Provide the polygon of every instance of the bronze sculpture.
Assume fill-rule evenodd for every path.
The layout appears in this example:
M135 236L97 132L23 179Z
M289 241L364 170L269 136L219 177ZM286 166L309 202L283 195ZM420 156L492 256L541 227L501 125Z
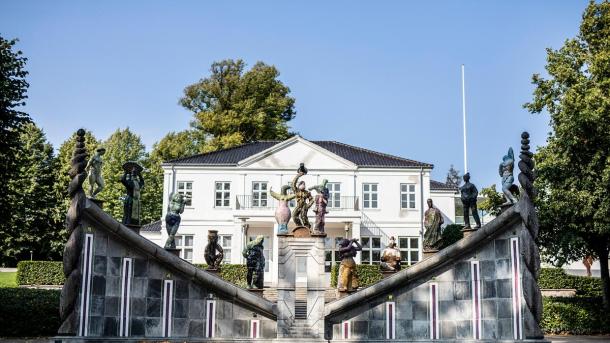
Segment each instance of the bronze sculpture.
M480 228L481 226L480 218L479 218L477 206L478 190L474 184L470 183L470 173L463 174L464 185L459 188L461 193L461 199L463 206L463 213L464 219L465 229L470 229L470 215L469 213L472 209L472 215L476 223L476 228Z
M274 192L270 188L270 195L278 201L278 206L275 212L275 218L278 224L278 234L288 234L288 224L292 215L288 206L288 201L289 201L295 198L295 194L287 194L287 190L292 187L285 185L281 187L281 193L279 194Z
M356 256L357 252L362 250L362 246L359 244L358 239L354 238L355 239L344 239L339 242L339 252L341 260L339 269L338 282L337 287L340 292L350 292L358 288L358 278L356 268L356 264L353 258Z
M128 225L140 225L141 221L141 192L144 186L144 180L141 174L143 167L136 162L127 162L123 164L124 174L121 179L122 184L125 186L127 195L123 199L124 207L124 211L122 223Z
M316 205L314 212L316 215L316 220L314 226L314 233L321 234L325 232L325 215L328 213L326 209L328 204L329 194L329 190L327 186L328 180L324 179L320 185L313 186L308 189L311 190L316 190L317 192L314 202Z
M518 193L518 188L513 184L514 180L513 172L514 166L514 153L512 148L509 148L507 155L504 156L502 162L499 166L499 173L502 178L502 190L506 199L505 205L515 204L517 200L512 192Z
M85 168L88 172L89 192L90 198L95 199L97 194L101 192L104 188L104 181L102 175L102 169L103 161L102 156L105 154L106 150L104 147L98 147L95 154L90 158Z
M247 272L247 280L248 288L253 289L251 288L263 289L264 285L264 274L265 266L264 247L263 245L265 236L259 235L254 240L247 243L242 253L243 257L246 258Z
M222 262L224 256L224 252L222 248L218 242L219 238L217 230L208 230L208 242L205 248L204 253L205 261L208 266L207 270L215 271L219 269Z
M181 220L181 214L183 213L186 201L182 193L175 193L170 198L170 203L168 207L168 211L165 217L166 228L168 235L164 248L169 249L176 249L175 236L178 230Z
M442 237L441 234L441 227L444 222L443 216L439 209L434 207L432 199L427 199L428 208L425 212L424 217L424 225L426 229L424 235L424 239L423 244L424 250L430 251L437 250L440 246L441 241Z
M291 185L292 190L296 200L296 205L292 213L292 218L294 222L297 226L306 227L310 230L311 225L308 219L307 213L309 209L313 204L313 198L311 194L307 189L304 181L298 181L300 177L306 174L307 170L302 162L297 172L297 175L293 179Z
M381 258L380 269L383 271L389 271L393 272L401 270L401 255L400 251L396 246L396 242L394 237L391 237L389 242L386 248L382 251Z

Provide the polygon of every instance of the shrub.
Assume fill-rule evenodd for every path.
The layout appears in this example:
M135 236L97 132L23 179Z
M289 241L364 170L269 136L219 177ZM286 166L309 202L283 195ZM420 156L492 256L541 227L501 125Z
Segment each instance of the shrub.
M602 301L601 297L552 298L554 297L543 297L543 312L541 324L542 330L547 334L565 334L586 335L606 333L610 333L610 317L603 311Z
M356 267L359 283L358 282L359 287L366 287L381 281L383 277L378 265L359 264ZM331 267L331 287L337 287L338 272L339 268L339 264L337 263Z
M0 288L0 324L0 337L28 337L51 336L56 335L60 325L59 310L59 305L60 291L56 290L50 290L19 288Z
M443 229L442 234L442 239L441 237L442 242L441 249L445 248L455 243L463 238L462 225L454 224L449 224Z
M543 268L541 271L538 283L539 283L540 288L553 289L560 289L565 288L577 290L577 295L587 297L601 297L603 293L601 279L592 277L578 276L567 275L564 270L560 268Z
M240 287L246 288L247 286L246 278L247 270L247 266L242 264L222 264L221 269L219 275L223 280L230 282ZM195 264L196 267L203 269L207 269L207 264Z
M64 278L62 262L56 261L20 261L17 265L17 285L62 285L64 282Z

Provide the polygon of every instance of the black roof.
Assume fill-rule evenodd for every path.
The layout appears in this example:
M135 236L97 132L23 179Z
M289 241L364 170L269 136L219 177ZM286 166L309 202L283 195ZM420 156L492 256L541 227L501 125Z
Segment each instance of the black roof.
M145 225L141 227L140 231L143 232L160 232L161 230L161 220L159 220Z
M457 187L441 182L433 180L430 180L430 189L433 190L448 190L457 191L458 189Z
M420 167L433 168L432 164L412 160L366 149L334 141L310 141L313 143L355 164L360 167ZM166 163L187 164L221 165L226 166L236 165L240 161L265 150L281 142L282 141L259 141L241 145L235 147L197 155L166 161Z

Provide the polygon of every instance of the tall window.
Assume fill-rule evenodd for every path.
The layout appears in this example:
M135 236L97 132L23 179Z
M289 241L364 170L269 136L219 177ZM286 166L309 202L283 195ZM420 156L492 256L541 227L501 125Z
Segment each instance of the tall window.
M327 183L327 186L329 190L329 194L328 205L329 208L341 208L341 184L339 183Z
M268 201L267 182L253 182L252 193L252 207L268 207Z
M215 185L215 207L229 207L230 205L230 182L216 182Z
M366 236L361 237L362 241L362 252L361 259L363 264L380 264L381 248L381 237Z
M330 272L333 265L340 263L340 259L338 249L338 244L344 237L325 237L325 272Z
M223 263L227 263L227 264L231 263L231 245L232 235L219 235L219 242L223 250L224 255L222 264Z
M177 186L177 192L181 194L185 197L185 206L189 207L192 206L192 188L193 182L187 181L178 181Z
M378 208L378 185L373 183L367 183L363 184L363 208Z
M270 268L270 265L272 261L272 242L270 236L265 236L263 243L264 254L265 260L265 272L269 272ZM250 236L248 241L252 241L256 239L256 236Z
M416 205L415 184L401 184L400 186L401 202L401 208L404 209L416 209Z
M176 249L180 249L180 257L189 262L192 262L193 256L193 235L179 235L175 237Z
M417 263L419 260L419 237L398 237L398 247L401 252L401 258L402 264L411 265Z

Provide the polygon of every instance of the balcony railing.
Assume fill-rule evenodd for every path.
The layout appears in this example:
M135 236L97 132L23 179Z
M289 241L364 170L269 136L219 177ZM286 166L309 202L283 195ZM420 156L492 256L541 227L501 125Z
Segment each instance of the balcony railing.
M236 210L254 209L267 210L276 208L278 204L277 200L267 195L267 198L255 198L251 195L236 195ZM342 196L338 199L330 199L327 207L327 211L331 212L345 210L359 210L358 196ZM290 208L294 208L294 199L288 203ZM312 208L316 206L313 204Z

